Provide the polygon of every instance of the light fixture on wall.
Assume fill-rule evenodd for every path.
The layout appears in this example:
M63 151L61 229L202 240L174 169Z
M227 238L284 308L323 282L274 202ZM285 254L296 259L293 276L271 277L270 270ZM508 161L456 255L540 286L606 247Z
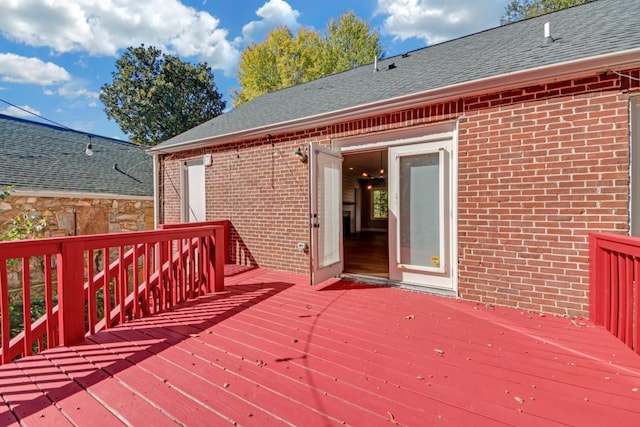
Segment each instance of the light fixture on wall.
M93 154L93 150L92 143L90 142L86 145L85 154L85 155L90 156L94 155Z
M381 177L381 179L385 172L385 170L383 164L383 153L381 150L380 155L380 170L379 170Z
M307 154L303 151L302 147L298 147L293 153L294 156L303 163L307 161L308 158Z

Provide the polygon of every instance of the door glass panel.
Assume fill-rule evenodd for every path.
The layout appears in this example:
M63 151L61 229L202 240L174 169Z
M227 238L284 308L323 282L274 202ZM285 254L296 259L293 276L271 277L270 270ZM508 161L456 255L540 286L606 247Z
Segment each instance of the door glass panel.
M399 157L399 260L401 264L423 267L439 267L440 261L441 236L440 211L441 196L440 175L440 157L438 152L403 156Z
M186 212L183 218L188 222L198 222L205 221L206 217L205 180L205 172L204 165L200 164L196 164L192 165L188 165L186 171L186 184L187 188L186 203Z
M320 206L318 206L319 223L321 227L319 231L318 242L318 267L322 268L340 262L340 225L342 220L341 216L340 195L339 191L334 190L341 188L341 163L331 156L323 153L318 154L318 175L317 180L318 202Z

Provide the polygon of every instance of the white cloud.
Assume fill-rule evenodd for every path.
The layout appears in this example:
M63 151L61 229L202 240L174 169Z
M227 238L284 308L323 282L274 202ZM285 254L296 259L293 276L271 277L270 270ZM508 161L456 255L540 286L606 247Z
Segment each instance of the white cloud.
M63 68L51 62L45 62L37 58L29 58L10 53L0 53L0 79L6 82L30 84L37 84L45 86L69 81L71 78L70 74Z
M76 80L61 86L57 91L58 95L59 95L68 99L76 99L80 98L91 99L99 99L99 93L91 91L85 88L81 81Z
M422 39L428 44L434 44L497 26L499 22L499 18L504 12L505 0L487 0L479 1L457 0L378 0L377 13L388 16L384 19L383 31L398 40L402 41L413 38Z
M72 52L85 52L91 55L117 56L119 51L129 46L153 45L166 52L184 56L197 56L215 69L228 70L235 66L239 53L233 43L227 39L227 31L220 27L220 21L206 12L200 12L175 0L149 0L141 1L119 0L68 0L64 2L56 2L48 0L33 0L29 1L0 1L0 28L4 36L14 41L37 47L48 47L56 54ZM286 3L281 0L270 0L274 3Z
M41 115L40 111L27 105L24 105L20 107L10 106L4 110L0 110L0 113L16 117L24 117L33 118L33 114Z
M280 25L285 25L294 30L299 26L297 19L300 15L298 11L293 9L285 0L269 0L256 11L256 15L262 19L260 20L252 21L244 25L242 29L243 38L245 43L258 42L262 40L268 32Z

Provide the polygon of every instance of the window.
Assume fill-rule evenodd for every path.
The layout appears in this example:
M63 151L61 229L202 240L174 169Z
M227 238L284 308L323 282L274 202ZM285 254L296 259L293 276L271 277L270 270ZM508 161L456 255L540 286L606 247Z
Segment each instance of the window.
M372 189L372 219L388 219L388 193L386 189Z

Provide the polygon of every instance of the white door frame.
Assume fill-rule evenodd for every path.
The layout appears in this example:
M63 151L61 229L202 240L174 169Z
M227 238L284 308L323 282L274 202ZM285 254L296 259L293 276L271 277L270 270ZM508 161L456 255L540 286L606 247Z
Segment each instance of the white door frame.
M181 221L185 223L190 222L202 222L206 221L206 188L205 167L202 159L182 161L181 178L181 191L182 195L181 212Z
M441 289L448 291L454 291L454 277L452 273L455 246L452 245L451 220L454 216L451 207L452 203L451 182L454 178L451 173L452 153L452 146L451 139L410 145L391 147L389 151L389 272L391 280L422 286ZM421 264L413 264L401 260L401 231L402 221L412 221L406 213L402 214L400 187L399 170L401 159L420 155L431 155L438 161L438 174L435 178L438 191L438 199L428 206L436 207L434 218L438 225L436 229L439 240L434 248L430 248L428 254L422 254ZM423 229L425 222L416 226ZM427 188L428 183L426 182L423 188ZM426 235L433 233L427 230Z
M333 148L344 153L355 153L383 149L389 149L389 169L394 161L391 157L394 147L409 147L426 144L434 148L441 145L445 148L447 159L447 179L448 187L446 194L448 201L444 220L448 221L449 227L447 231L448 238L444 248L447 258L446 268L425 269L425 271L416 271L407 269L402 266L403 274L395 274L398 270L399 266L391 251L396 252L397 239L392 234L396 233L392 226L390 217L389 230L389 243L390 281L405 285L414 286L448 294L457 294L458 288L458 233L457 226L458 222L457 189L457 151L458 147L457 122L450 121L437 124L393 131L383 132L373 135L367 134L333 140ZM393 177L390 170L388 176L390 190L392 185L397 185L397 176ZM390 191L389 198L391 206L392 196Z
M339 152L328 149L315 144L310 144L309 150L310 196L311 284L316 285L343 272L344 265L343 258L342 201L342 156Z

